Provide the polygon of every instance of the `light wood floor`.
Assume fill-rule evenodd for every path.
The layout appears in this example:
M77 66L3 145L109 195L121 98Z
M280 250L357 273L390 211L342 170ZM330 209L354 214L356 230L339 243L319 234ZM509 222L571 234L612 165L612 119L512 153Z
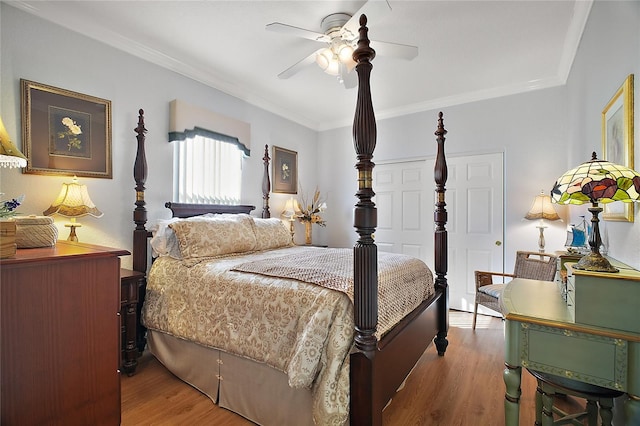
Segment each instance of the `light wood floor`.
M476 332L471 329L472 314L452 311L450 315L449 346L444 357L439 357L433 345L428 348L401 390L383 413L385 425L466 426L504 426L503 412L504 388L502 373L504 366L504 338L502 320L493 317L479 316ZM215 405L198 391L178 379L170 373L150 354L145 353L140 359L136 374L132 377L122 376L122 426L155 425L205 425L240 426L253 424L241 417ZM528 373L523 372L520 425L534 425L534 408L535 382ZM569 405L578 406L574 400L568 400Z

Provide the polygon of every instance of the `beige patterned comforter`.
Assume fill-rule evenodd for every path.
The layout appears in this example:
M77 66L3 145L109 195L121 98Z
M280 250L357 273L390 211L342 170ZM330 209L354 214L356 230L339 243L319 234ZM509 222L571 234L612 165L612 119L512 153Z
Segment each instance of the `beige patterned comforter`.
M146 327L271 365L286 374L292 387L312 389L314 404L313 416L317 424L344 424L348 418L349 394L349 353L352 345L354 328L352 296L352 249L328 249L299 246L198 261L183 262L169 257L163 257L155 261L149 274L142 320ZM401 318L434 293L432 272L420 261L400 255L379 252L379 336L387 331ZM279 274L291 276L293 269L287 259L306 268L305 275L315 277L316 285L289 278L280 278L270 275ZM234 268L253 270L259 273L238 272ZM337 286L342 287L342 291L331 290Z

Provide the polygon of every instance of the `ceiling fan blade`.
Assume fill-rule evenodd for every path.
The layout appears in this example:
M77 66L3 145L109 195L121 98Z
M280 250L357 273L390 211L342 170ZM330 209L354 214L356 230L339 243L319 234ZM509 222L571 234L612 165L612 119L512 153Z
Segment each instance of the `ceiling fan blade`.
M416 46L376 41L372 40L370 46L376 51L376 55L393 57L402 59L411 60L415 58L418 54L418 47Z
M341 31L343 39L349 40L353 40L357 39L359 34L358 31L360 26L359 21L361 15L365 14L369 23L378 21L378 19L384 16L392 10L387 0L369 0L356 12L352 16L347 23L343 26Z
M317 50L311 54L279 74L278 73L278 78L285 79L289 78L294 75L307 66L313 64L315 61Z
M311 40L315 41L326 42L330 42L331 40L327 35L309 30L304 29L289 25L276 22L265 25L265 30L271 31L290 35Z

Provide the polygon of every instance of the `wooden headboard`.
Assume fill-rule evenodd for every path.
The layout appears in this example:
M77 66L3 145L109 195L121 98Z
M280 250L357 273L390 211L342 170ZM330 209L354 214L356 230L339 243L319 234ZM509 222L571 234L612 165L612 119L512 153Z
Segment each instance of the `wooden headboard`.
M213 214L228 213L234 214L243 213L249 214L256 207L252 205L228 205L194 204L170 202L166 202L165 207L169 208L172 213L172 217L184 218L211 213Z

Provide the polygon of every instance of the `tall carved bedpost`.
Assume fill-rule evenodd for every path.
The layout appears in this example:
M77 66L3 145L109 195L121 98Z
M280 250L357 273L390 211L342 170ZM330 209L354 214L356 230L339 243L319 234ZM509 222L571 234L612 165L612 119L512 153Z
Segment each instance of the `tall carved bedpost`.
M139 109L138 125L134 130L137 134L137 150L134 165L134 178L136 182L136 199L135 203L136 207L133 213L133 218L136 225L133 235L133 269L146 274L147 258L147 238L148 232L145 226L147 219L146 203L144 198L145 184L147 176L147 167L145 151L145 134L147 131L144 124L144 110Z
M382 423L381 412L383 407L378 407L372 395L374 359L378 342L375 335L378 319L378 294L377 248L372 237L377 225L377 211L372 198L375 194L372 188L373 154L376 143L376 122L370 92L370 75L372 68L371 60L375 57L375 52L369 45L367 22L367 17L363 14L360 18L359 41L353 57L357 64L355 68L358 74L358 95L353 127L354 146L357 155L358 185L357 198L354 214L354 226L359 237L354 249L354 298L355 346L357 351L352 355L350 368L359 372L351 375L351 409L350 418L352 424L378 425ZM353 383L356 376L365 379L368 383Z
M437 129L435 133L437 144L437 152L434 170L434 177L436 184L436 208L434 212L435 231L434 238L434 246L436 255L434 260L436 276L435 283L436 287L442 289L443 293L443 297L437 302L442 304L438 312L438 333L435 339L436 348L440 356L444 355L446 349L448 345L447 337L448 327L448 306L449 302L448 285L446 276L448 267L448 237L446 228L447 216L445 197L445 186L448 176L448 172L444 150L445 135L447 134L443 121L443 113L440 111L439 116Z
M270 218L269 199L269 195L271 188L270 184L269 169L269 163L270 159L268 151L268 145L265 144L265 148L263 160L264 164L264 170L262 183L263 203L262 218Z

